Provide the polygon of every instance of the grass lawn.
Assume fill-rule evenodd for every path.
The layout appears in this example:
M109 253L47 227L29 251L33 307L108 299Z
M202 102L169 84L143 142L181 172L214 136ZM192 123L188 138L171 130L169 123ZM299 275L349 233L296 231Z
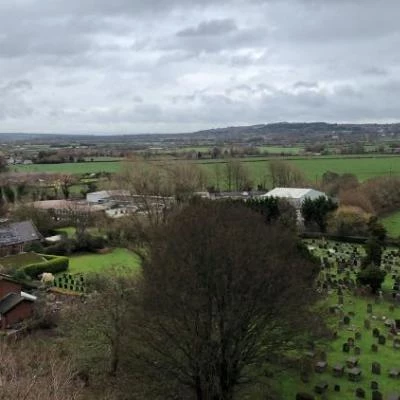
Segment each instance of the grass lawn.
M44 259L43 257L37 254L33 253L21 253L21 254L2 257L0 257L0 265L6 268L10 268L14 267L17 268L26 265L34 263L43 261Z
M75 255L70 257L68 273L72 274L76 274L80 273L84 274L95 273L102 273L113 268L121 269L125 268L130 271L135 272L139 271L140 267L140 258L134 253L126 249L116 248L112 252L104 254L89 254Z
M76 230L75 227L63 227L65 228L60 228L56 230L58 234L66 234L68 238L74 238ZM100 235L100 233L98 229L93 227L92 228L88 228L87 231L89 233L92 235Z
M381 221L387 230L390 237L392 237L396 238L400 237L400 211L396 213L394 213L382 219L382 221Z

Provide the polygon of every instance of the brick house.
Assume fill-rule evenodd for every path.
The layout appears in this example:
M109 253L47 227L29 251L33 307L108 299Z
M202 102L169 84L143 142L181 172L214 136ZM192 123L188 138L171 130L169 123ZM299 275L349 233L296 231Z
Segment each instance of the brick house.
M0 329L6 329L32 316L33 314L33 309L36 298L22 291L22 285L8 276L0 273Z
M34 222L27 220L29 221L16 222L14 223L4 222L0 224L0 256L5 256L13 254L18 254L22 252L24 248L24 246L30 243L39 241L43 238L41 235L33 223Z

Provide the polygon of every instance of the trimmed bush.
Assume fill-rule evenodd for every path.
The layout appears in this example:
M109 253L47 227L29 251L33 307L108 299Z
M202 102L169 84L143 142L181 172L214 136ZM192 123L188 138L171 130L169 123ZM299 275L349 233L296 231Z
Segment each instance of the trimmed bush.
M69 258L61 256L56 256L42 255L45 259L45 261L31 264L22 267L17 271L20 271L32 278L36 278L40 274L44 272L49 272L55 274L61 272L63 272L67 270L69 266Z

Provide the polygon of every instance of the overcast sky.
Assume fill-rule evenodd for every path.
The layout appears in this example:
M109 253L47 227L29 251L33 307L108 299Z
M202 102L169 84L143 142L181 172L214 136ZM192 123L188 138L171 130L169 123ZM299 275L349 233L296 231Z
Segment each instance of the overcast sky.
M22 0L0 0L0 132L122 133L185 132L214 127L282 121L390 122L400 119L400 2L395 0Z

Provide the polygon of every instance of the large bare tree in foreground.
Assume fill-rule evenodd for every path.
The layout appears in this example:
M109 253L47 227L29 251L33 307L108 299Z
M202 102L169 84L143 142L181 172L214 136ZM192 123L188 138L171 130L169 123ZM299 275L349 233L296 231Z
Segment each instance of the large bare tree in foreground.
M25 346L21 346L21 342L13 345L3 340L0 343L0 355L1 359L0 372L0 400L76 400L80 399L80 385L73 365L71 361L68 357L62 356L49 346L39 346L32 341L24 342Z
M240 205L212 202L199 202L184 209L155 234L149 256L143 267L143 303L131 326L135 343L132 347L136 357L144 362L143 371L153 375L157 382L175 382L182 392L186 390L185 398L224 400L232 399L238 386L245 381L249 367L260 360L266 360L295 342L295 333L299 333L304 325L304 316L313 297L312 286L316 271L314 264L304 258L292 233L265 224L262 217Z

